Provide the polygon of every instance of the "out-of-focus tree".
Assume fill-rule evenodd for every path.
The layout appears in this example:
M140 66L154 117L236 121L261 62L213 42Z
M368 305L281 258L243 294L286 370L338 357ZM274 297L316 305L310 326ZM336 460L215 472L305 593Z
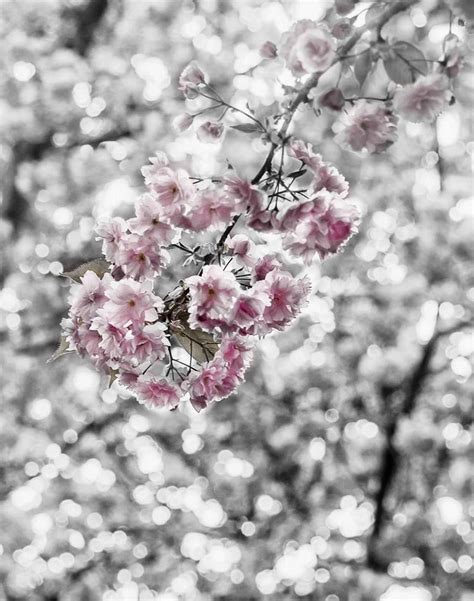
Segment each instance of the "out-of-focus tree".
M238 394L204 412L158 413L147 411L117 386L109 388L90 366L75 358L45 366L57 342L59 321L66 311L67 287L57 274L98 253L93 230L95 217L128 214L142 184L138 169L156 149L211 174L223 155L190 137L175 139L168 123L179 112L176 80L184 64L197 57L219 85L265 105L273 101L276 82L253 67L260 61L257 49L268 39L275 39L298 18L319 18L334 2L175 2L164 0L4 1L2 5L1 146L3 217L0 226L3 247L1 303L2 389L0 599L65 600L321 599L327 601L469 601L473 587L470 472L473 337L471 325L473 299L471 172L472 154L470 2L423 0L389 24L397 36L438 52L448 31L465 41L465 60L456 84L456 103L438 117L436 125L406 124L388 153L363 159L339 148L332 139L333 114L300 113L294 126L343 169L365 211L361 230L344 255L331 258L320 267L318 291L305 315L287 333L263 340L250 374ZM226 152L253 169L245 137L228 135Z

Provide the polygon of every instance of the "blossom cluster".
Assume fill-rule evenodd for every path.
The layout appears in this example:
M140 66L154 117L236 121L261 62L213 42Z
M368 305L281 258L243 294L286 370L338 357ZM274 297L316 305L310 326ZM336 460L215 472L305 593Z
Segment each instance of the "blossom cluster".
M331 28L311 20L298 21L283 37L279 46L269 41L261 48L262 61L281 61L295 78L295 98L272 123L281 125L272 131L271 121L228 104L210 84L204 71L193 61L182 72L177 86L190 103L201 96L212 104L196 113L186 112L175 119L174 126L180 132L190 128L199 114L226 107L218 121L204 120L195 131L200 142L219 143L223 137L225 116L229 109L247 121L234 127L245 134L258 134L269 147L269 153L254 179L241 178L233 169L211 178L194 177L180 166L173 166L164 153L157 153L142 170L146 191L136 200L134 215L128 219L113 217L96 225L104 259L82 270L71 288L69 317L63 321L63 347L90 359L97 368L109 374L150 406L174 408L187 399L198 410L233 393L244 378L257 338L288 328L306 305L311 289L309 278L301 272L308 266L340 251L359 227L359 209L349 198L349 185L343 175L307 143L286 133L297 106L315 98L298 87L303 79L316 88L321 75L343 60L337 41L351 34L352 0L336 2L336 11L342 18ZM459 64L459 55L452 48L436 71L426 75L423 56L415 69L403 55L407 48L402 42L397 54L386 52L385 68L398 85L386 99L347 98L339 87L324 91L315 101L321 107L342 112L334 127L338 144L353 151L380 152L396 141L398 118L431 123L450 101L449 83ZM176 277L176 265L180 260L185 274L171 290L163 290L164 283ZM277 251L269 253L267 243L271 238ZM175 251L185 256L174 262ZM420 52L410 47L408 57ZM189 275L190 264L197 269Z
M147 191L135 201L135 214L128 219L113 217L97 224L96 229L105 259L105 269L86 271L71 288L69 317L62 322L68 348L91 360L96 367L116 377L148 405L174 408L186 397L198 409L230 395L243 379L257 338L288 327L306 304L310 291L308 276L294 276L285 264L293 256L307 263L337 252L357 229L358 210L348 199L348 184L344 177L308 145L299 140L291 140L286 150L287 161L292 165L299 163L310 175L304 196L294 193L290 182L272 180L262 187L233 174L210 180L194 178L184 169L171 166L163 153L151 158L150 164L142 169ZM198 274L186 277L175 289L160 297L155 291L169 266L171 249L176 249L201 266ZM237 233L227 236L216 253L203 256L183 243L187 238L232 228L239 218L251 235ZM281 239L281 252L269 255L263 238L267 234ZM275 191L279 184L286 186L285 194Z

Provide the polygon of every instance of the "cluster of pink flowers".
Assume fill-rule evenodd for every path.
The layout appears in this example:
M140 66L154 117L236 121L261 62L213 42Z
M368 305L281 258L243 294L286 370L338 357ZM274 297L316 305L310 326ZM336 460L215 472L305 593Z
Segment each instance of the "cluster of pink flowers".
M359 100L341 118L335 125L336 136L335 140L344 148L355 151L366 151L370 153L383 151L391 145L397 139L397 120L392 111L379 102L371 102L364 100Z
M288 183L286 195L271 193L275 186L260 187L235 175L203 181L192 177L183 169L172 167L164 155L158 153L142 171L147 189L135 202L135 215L126 220L116 216L100 223L96 229L108 267L99 275L89 270L72 286L69 317L62 324L69 348L90 359L97 368L115 376L147 405L174 408L185 398L198 410L231 394L242 380L250 362L256 337L286 329L304 308L310 292L310 282L306 276L293 276L285 266L285 257L268 254L257 232L271 231L282 237L283 247L309 264L316 254L321 258L338 251L357 228L358 210L347 200L348 185L344 177L303 142L295 140L288 143L286 155L291 167L299 162L309 175L306 194L299 198ZM195 252L183 244L184 238L203 232L222 231L238 219L255 231L254 240L242 232L226 237L225 243L207 257L194 257L203 263L200 272L183 279L179 285L162 298L153 290L170 261L170 247L183 250L193 257Z
M235 127L243 133L260 135L272 146L258 174L250 181L237 175L235 171L211 178L192 177L185 169L171 165L165 155L158 152L142 170L147 190L135 201L135 214L128 219L113 217L98 224L96 229L104 257L72 284L68 319L63 320L63 344L115 378L149 406L173 409L186 399L198 410L233 393L243 380L257 338L288 328L306 305L310 291L310 279L296 270L340 251L359 227L359 210L349 198L349 184L340 172L314 151L312 145L288 136L287 130L292 114L282 113L273 122L282 124L273 131L270 118L261 119L226 102L211 85L201 68L192 61L179 76L179 88L188 101L201 96L213 103L194 114L188 111L173 120L176 131L186 131L200 114L225 106L217 121L205 120L195 129L199 141L215 143L224 138L224 117L228 109L250 120ZM335 126L337 143L353 151L380 152L396 141L398 115L410 120L431 122L449 104L449 70L454 73L460 64L455 47L447 51L442 72L418 78L413 84L397 88L392 98L371 100L351 97L349 110L343 91L336 86L318 97L318 106L342 113ZM306 78L314 86L318 77L341 59L336 42L350 34L353 22L349 16L356 0L337 0L335 7L340 18L329 32L325 25L309 20L297 21L283 37L279 46L267 41L260 50L262 62L281 58L296 79L295 99L288 110L293 113L302 102L300 78ZM182 277L170 291L162 290L164 283L177 275L169 270L175 250L185 254ZM270 255L266 247L267 236L279 237L279 252ZM189 266L195 266L194 274L189 275ZM279 163L273 162L278 151Z
M99 368L109 371L119 370L128 372L133 371L144 362L164 359L169 342L165 334L165 325L158 322L158 315L163 306L163 300L153 293L151 282L139 282L126 276L116 281L108 272L99 277L94 271L87 271L78 283L71 285L69 317L62 324L64 332L67 337L70 350L75 350L82 356L87 356Z
M190 303L189 307L191 327L209 332L219 331L227 334L232 333L256 335L265 335L274 329L282 330L298 315L307 298L310 288L309 280L305 277L297 279L283 269L274 256L264 256L256 263L251 275L251 282L242 289L234 273L223 270L220 266L214 265L204 267L202 275L189 277L186 281L190 291ZM262 274L262 263L266 264L266 271Z

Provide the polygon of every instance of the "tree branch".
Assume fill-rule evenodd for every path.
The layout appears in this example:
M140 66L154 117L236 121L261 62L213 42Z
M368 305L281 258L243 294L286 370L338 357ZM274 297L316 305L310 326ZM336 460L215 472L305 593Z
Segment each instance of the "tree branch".
M270 170L275 152L280 145L285 143L288 129L296 111L300 105L307 102L309 92L318 85L319 80L323 73L314 73L305 83L291 103L283 119L282 124L278 133L279 142L273 142L263 164L251 182L254 185L259 183L265 173ZM379 15L369 21L362 27L355 31L345 44L343 44L339 50L339 54L333 61L328 69L342 60L344 60L345 55L352 49L365 32L374 29L380 30L392 17L406 9L419 0L398 0ZM225 241L238 221L239 216L236 216L231 224L226 229L221 236L217 243L217 248L223 248Z
M426 345L420 358L406 384L400 411L390 420L385 429L385 441L379 474L379 487L375 499L376 508L372 530L368 543L367 558L368 566L374 569L385 571L388 563L381 559L377 550L377 543L380 537L386 512L385 502L399 467L400 454L394 445L394 439L397 432L399 421L402 416L409 416L414 411L417 401L427 379L431 372L430 365L435 353L437 344L441 338L471 325L469 322L461 322L448 329L436 331ZM389 404L397 389L391 387L381 391L382 396Z

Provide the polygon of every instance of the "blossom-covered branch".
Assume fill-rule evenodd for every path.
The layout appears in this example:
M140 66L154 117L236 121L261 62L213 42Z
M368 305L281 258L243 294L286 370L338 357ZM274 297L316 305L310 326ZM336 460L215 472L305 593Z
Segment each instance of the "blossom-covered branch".
M263 68L267 62L277 64L295 79L275 116L240 105L217 90L200 66L193 61L182 71L178 84L188 104L187 111L173 121L178 134L193 127L200 142L220 144L228 128L242 135L257 136L270 148L253 178L245 179L234 168L210 177L192 176L180 166L175 166L160 152L142 170L147 191L135 201L135 215L126 220L118 216L96 225L104 257L67 274L75 282L71 289L69 318L63 321L63 339L58 353L74 350L129 389L148 405L174 409L186 399L198 410L233 393L244 378L257 338L288 328L308 302L312 283L304 267L341 251L359 227L359 207L350 199L348 182L335 166L327 162L306 141L289 136L289 127L298 108L303 104L342 113L334 127L336 143L352 151L370 153L383 151L396 141L398 118L432 122L451 100L450 84L460 58L455 46L446 47L444 56L430 68L421 51L405 42L387 42L381 35L382 28L393 16L414 4L414 0L400 0L368 19L365 25L353 31L353 24L357 17L355 1L338 2L323 22L298 21L283 36L278 46L268 41L261 50ZM360 86L360 96L349 96L339 83L332 89L313 97L322 77L339 64L352 71ZM373 66L381 58L388 78L386 97L372 99L361 90ZM163 275L174 275L178 265L185 276L170 287ZM229 114L234 115L234 123L228 123ZM365 33L377 39L364 40Z

